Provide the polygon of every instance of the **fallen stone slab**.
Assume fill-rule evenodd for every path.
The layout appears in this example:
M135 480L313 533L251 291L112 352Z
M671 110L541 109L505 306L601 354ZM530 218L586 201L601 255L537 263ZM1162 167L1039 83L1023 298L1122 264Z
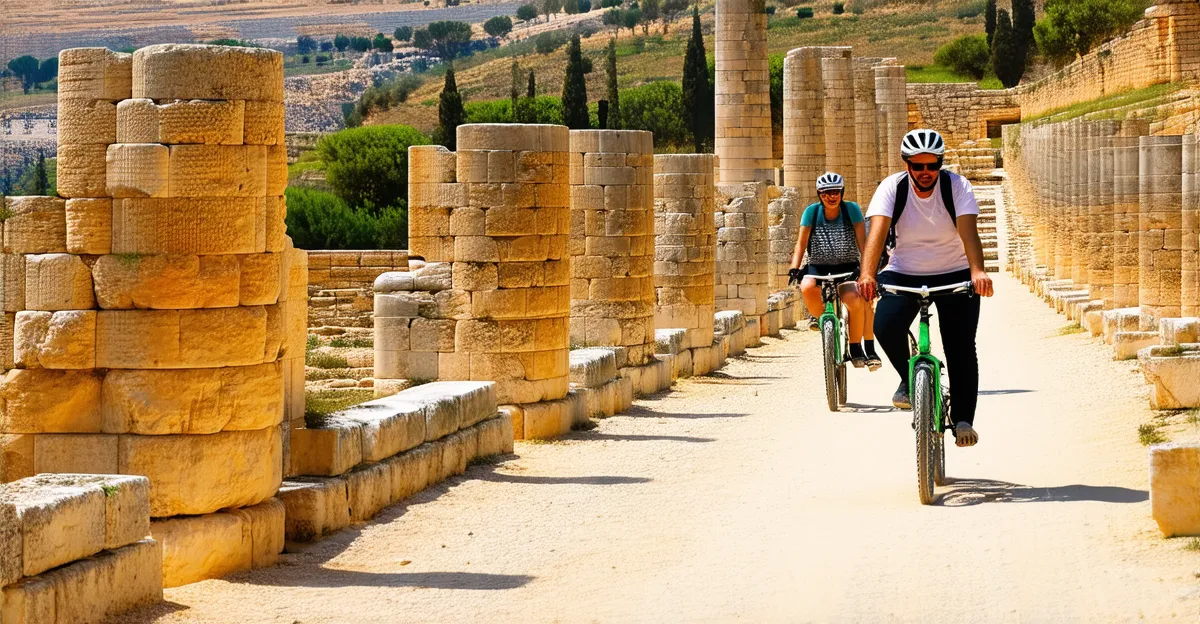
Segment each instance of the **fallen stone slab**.
M606 384L618 376L618 369L616 356L611 350L599 348L585 348L570 351L570 382L573 386L581 388L597 388Z
M656 354L677 354L686 349L685 344L687 337L687 330L678 328L670 328L666 329L657 329L655 333L656 337Z
M1163 444L1150 447L1150 494L1152 515L1164 537L1186 535L1200 535L1200 446L1192 444Z
M284 545L285 506L277 499L271 498L256 506L197 516L184 516L154 520L151 524L151 534L162 546L162 587L176 587L212 578L219 578L234 572L273 565Z
M1140 369L1151 390L1149 399L1151 408L1163 410L1200 407L1200 345L1194 343L1189 345L1156 345L1143 348L1137 354Z

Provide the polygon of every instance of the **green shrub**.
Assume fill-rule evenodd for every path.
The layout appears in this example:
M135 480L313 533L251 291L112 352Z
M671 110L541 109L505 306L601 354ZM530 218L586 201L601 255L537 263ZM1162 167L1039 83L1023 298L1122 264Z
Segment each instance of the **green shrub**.
M814 9L811 7L802 7L797 9L796 14L797 18L802 19L812 18L814 15Z
M1047 58L1061 64L1073 60L1076 55L1086 54L1096 45L1127 30L1135 22L1142 17L1147 4L1144 0L1047 0L1044 9L1044 17L1035 24L1034 33L1038 49Z
M660 81L620 91L621 128L626 129L653 131L655 147L675 147L691 149L692 139L686 121L687 117L683 108L682 88L679 83L671 81Z
M990 53L985 35L965 35L939 48L935 55L935 62L939 65L950 68L959 73L968 75L978 80L982 78L988 69Z
M832 11L834 15L839 15L845 13L845 2L834 2Z
M377 215L365 210L354 210L334 194L310 188L291 186L285 190L288 208L286 219L287 229L296 247L303 249L400 249L407 247L407 215L404 203L384 208Z
M408 146L430 144L426 136L409 126L391 125L353 128L324 136L319 141L316 148L321 160L326 163L327 180L333 190L340 198L353 207L376 211L406 201L408 188Z
M969 19L978 17L984 14L987 8L987 0L972 0L957 7L955 15L958 19Z

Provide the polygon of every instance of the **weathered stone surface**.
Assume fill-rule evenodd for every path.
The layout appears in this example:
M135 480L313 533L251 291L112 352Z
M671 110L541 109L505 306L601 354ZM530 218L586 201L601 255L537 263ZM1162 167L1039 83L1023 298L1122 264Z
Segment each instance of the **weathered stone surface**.
M162 552L159 543L153 540L143 540L112 551L108 551L45 574L54 581L56 622L99 622L142 606L153 604L162 600Z
M149 99L128 99L117 104L115 112L115 130L116 142L125 143L200 144L242 145L247 103L242 101L184 100L171 101L158 104Z
M103 309L128 309L133 308L176 309L232 307L239 304L240 268L237 256L154 255L106 255L98 258L92 270L97 303Z
M120 435L120 473L149 476L151 483L151 515L156 518L184 514L207 514L220 509L258 504L273 495L282 479L282 459L281 432L277 426L257 431L236 431L216 433L205 436L152 436Z
M245 106L245 121L243 137L243 142L248 145L284 145L285 121L285 111L282 102L258 101L246 101Z
M23 575L23 536L21 530L20 517L15 503L10 501L1 501L0 506L0 588L18 581ZM0 595L0 609L3 609L3 601Z
M228 513L241 517L244 527L249 527L251 547L251 562L253 568L269 567L276 564L284 548L285 532L285 506L278 498L271 498L257 505L231 510Z
M50 311L63 310L89 310L95 306L91 273L88 267L79 256L65 253L54 254L31 254L25 256L25 309Z
M115 102L131 97L132 73L132 55L113 51L106 48L72 48L60 51L59 55L58 92L60 98L69 98L103 100Z
M13 481L35 475L35 452L34 448L35 436L31 434L0 434L0 483Z
M108 198L78 198L67 200L65 206L66 232L66 245L68 253L84 255L103 255L111 252L112 219L112 200Z
M253 567L253 554L252 529L247 526L243 517L230 513L212 513L207 515L156 520L151 523L152 537L162 545L162 582L164 587L175 587L211 578L218 578L234 572L248 570Z
M391 502L392 475L390 465L382 463L370 463L361 465L345 475L351 522L367 522Z
M33 435L33 468L36 473L119 474L119 442L117 436L98 434L47 434Z
M570 351L570 369L571 383L580 387L589 388L599 387L610 381L617 376L616 358L611 350L597 348L595 349L578 349Z
M116 142L116 107L112 102L94 99L60 97L58 101L58 141L63 144L80 145L96 144L107 145Z
M286 537L288 541L308 542L348 526L350 522L346 480L342 478L326 479L300 477L284 481L277 496L286 506Z
M268 193L267 185L268 167L267 156L269 148L261 146L223 145L172 145L169 149L169 178L166 195L151 195L157 197L188 198L211 197L240 197L255 198L282 194L282 189L278 188L272 193Z
M281 254L273 253L265 253L240 256L240 304L244 306L253 305L265 305L277 303L281 287Z
M7 197L6 206L10 216L4 222L4 252L11 254L48 253L60 253L66 251L66 233L65 200L55 197L31 196Z
M1182 535L1200 535L1200 446L1182 444L1153 445L1150 450L1150 493L1152 514L1162 533L1167 537Z
M105 492L97 486L39 483L34 480L23 480L0 487L0 500L16 505L23 542L23 575L33 576L61 565L93 555L105 547Z
M57 151L57 191L60 196L66 198L94 198L106 196L107 145L79 145L59 144Z
M112 310L100 311L97 316L97 347L96 366L102 368L203 368L229 366L246 366L262 363L266 341L267 313L262 306L231 308L187 310Z
M116 198L163 198L169 196L169 159L170 151L167 146L154 143L108 145L106 157L107 167L106 181L107 195Z
M95 367L95 344L96 312L91 310L69 310L56 312L17 312L14 336L14 358L16 365L26 368L73 369L90 369Z
M282 101L283 66L282 54L276 51L260 48L197 45L191 44L162 44L141 48L133 54L132 97L159 100L171 100L178 99Z
M197 199L176 198L156 199L122 199L114 201L112 250L114 254L243 254L264 252L266 245L266 200L262 197L221 197Z
M195 435L215 433L221 431L254 431L278 425L283 421L283 394L282 362L250 366L189 370L112 370L104 377L102 397L102 430L106 433L129 433L146 435L191 434Z
M93 371L64 371L40 369L9 370L0 381L0 397L3 401L3 408L0 412L0 430L9 433L91 433L100 431L100 393L102 377Z
M362 423L329 418L321 426L294 430L291 436L290 447L292 474L300 475L333 476L343 474L362 462Z

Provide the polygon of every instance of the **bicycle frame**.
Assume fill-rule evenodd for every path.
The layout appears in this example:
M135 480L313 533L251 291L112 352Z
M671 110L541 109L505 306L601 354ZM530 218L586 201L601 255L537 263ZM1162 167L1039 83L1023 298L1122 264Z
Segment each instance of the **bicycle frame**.
M933 380L939 385L942 378L942 370L944 366L940 359L932 354L930 330L930 322L932 315L929 309L933 301L926 297L920 300L921 308L918 341L918 353L910 359L908 378L910 389L915 387L915 373L919 364L926 363L931 367ZM945 416L943 410L943 399L942 392L934 392L935 413L940 416L936 421L936 430L940 435L945 429Z
M834 323L835 357L836 362L842 362L845 355L842 351L842 333L845 329L842 325L840 311L842 305L839 290L840 285L836 280L852 276L851 272L845 274L825 276L813 276L821 283L822 295L825 305L825 311L818 319L819 326L823 327L826 320L832 319Z

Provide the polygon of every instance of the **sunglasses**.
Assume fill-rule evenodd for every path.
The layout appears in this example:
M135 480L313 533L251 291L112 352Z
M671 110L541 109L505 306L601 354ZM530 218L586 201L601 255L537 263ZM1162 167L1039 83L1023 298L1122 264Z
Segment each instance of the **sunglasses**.
M906 161L907 166L913 171L918 172L926 171L935 172L941 170L943 163L940 159L938 162L932 163L917 163L909 161Z
M841 190L825 190L823 191L819 191L819 195L839 195L844 192Z

